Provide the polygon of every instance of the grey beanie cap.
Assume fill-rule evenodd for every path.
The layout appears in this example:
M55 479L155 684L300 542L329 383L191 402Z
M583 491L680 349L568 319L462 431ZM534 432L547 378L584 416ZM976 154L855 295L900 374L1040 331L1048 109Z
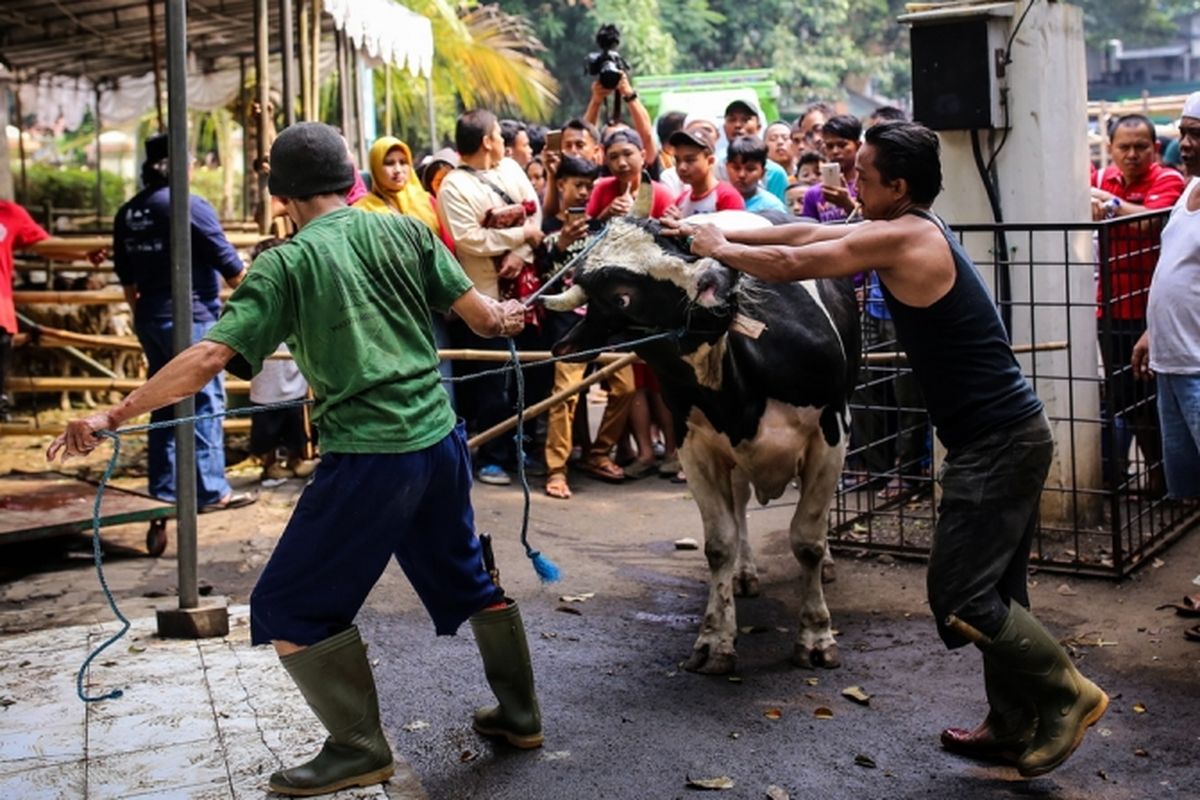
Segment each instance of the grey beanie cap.
M355 183L355 168L349 158L345 143L335 128L320 122L298 122L284 129L274 141L270 153L269 191L273 196L299 198L322 194L344 193Z

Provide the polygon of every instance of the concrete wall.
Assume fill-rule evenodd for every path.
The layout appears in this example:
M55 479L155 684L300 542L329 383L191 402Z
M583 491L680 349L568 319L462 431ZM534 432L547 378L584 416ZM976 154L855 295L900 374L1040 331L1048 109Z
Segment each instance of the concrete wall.
M1082 222L1090 219L1086 125L1087 82L1082 10L1064 3L1035 3L1013 43L1006 79L1009 90L1009 138L996 162L996 177L1004 219L1009 222ZM1027 374L1037 371L1036 387L1051 417L1098 419L1098 384L1077 380L1097 375L1095 323L1093 261L1090 234L1082 232L1064 237L1063 233L1010 236L1008 241L1015 308L1012 334L1014 343L1070 340L1071 349L1020 357ZM953 131L942 134L945 189L934 209L950 223L989 223L993 216L974 160L969 132ZM1073 432L1066 421L1054 423L1057 451L1048 486L1095 488L1100 480L1100 427L1077 424ZM1081 514L1089 518L1101 510L1071 506L1068 495L1051 492L1044 496L1043 514L1052 519ZM964 242L979 264L993 264L992 237L976 236ZM1038 303L1079 303L1068 311L1052 305L1029 309L1031 290ZM1020 0L1008 23L1009 33L1030 0ZM983 150L985 162L990 152L985 132ZM981 269L990 284L992 269ZM1059 266L1030 266L1031 261ZM1002 133L991 134L997 144Z

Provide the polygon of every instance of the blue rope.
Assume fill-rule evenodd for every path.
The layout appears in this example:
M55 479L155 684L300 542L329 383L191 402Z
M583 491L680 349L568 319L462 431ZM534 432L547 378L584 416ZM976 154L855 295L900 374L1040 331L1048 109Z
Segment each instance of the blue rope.
M119 610L105 577L102 564L102 552L100 536L101 505L105 487L115 468L120 454L120 438L118 434L107 431L100 431L96 435L113 441L113 451L103 475L98 485L93 511L92 530L93 556L100 583L110 607L116 617L122 624L121 629L88 655L78 671L76 678L77 695L83 702L87 703L119 698L123 695L122 689L114 689L102 695L92 697L84 693L84 677L90 664L100 653L123 637L130 627L130 622Z

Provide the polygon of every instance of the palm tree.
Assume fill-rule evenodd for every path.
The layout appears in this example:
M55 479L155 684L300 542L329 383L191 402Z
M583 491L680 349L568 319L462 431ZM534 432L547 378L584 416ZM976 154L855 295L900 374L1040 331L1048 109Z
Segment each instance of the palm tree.
M502 114L511 114L529 120L546 120L557 106L558 83L537 55L545 49L524 18L507 14L494 5L479 5L473 2L458 11L445 0L408 0L403 4L431 20L435 42L433 76L438 131L451 130L458 108L485 107ZM404 70L388 69L377 72L376 92L382 117L384 113L385 82L390 83L391 110L395 115L395 131L413 145L437 145L428 141L425 83ZM381 131L387 128L381 118Z

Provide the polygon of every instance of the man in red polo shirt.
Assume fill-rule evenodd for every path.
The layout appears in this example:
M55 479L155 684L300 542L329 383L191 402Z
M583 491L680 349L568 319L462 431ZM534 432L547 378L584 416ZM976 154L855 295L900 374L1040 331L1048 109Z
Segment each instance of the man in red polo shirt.
M1097 286L1097 319L1109 318L1111 335L1106 336L1103 324L1098 331L1109 391L1106 402L1108 417L1125 417L1149 466L1161 461L1161 446L1154 403L1148 399L1145 387L1135 381L1129 367L1133 346L1145 329L1145 317L1150 283L1157 257L1160 223L1133 223L1109 227L1106 265L1102 265L1101 280L1107 275L1107 285ZM1092 187L1092 211L1094 220L1118 218L1173 206L1186 185L1181 174L1157 163L1157 138L1153 123L1141 114L1121 116L1112 126L1110 138L1111 165L1101 175L1099 188ZM1124 458L1116 451L1123 448L1114 446L1115 468L1107 476L1115 489L1125 478ZM1162 488L1161 467L1149 470L1150 489L1157 494Z

